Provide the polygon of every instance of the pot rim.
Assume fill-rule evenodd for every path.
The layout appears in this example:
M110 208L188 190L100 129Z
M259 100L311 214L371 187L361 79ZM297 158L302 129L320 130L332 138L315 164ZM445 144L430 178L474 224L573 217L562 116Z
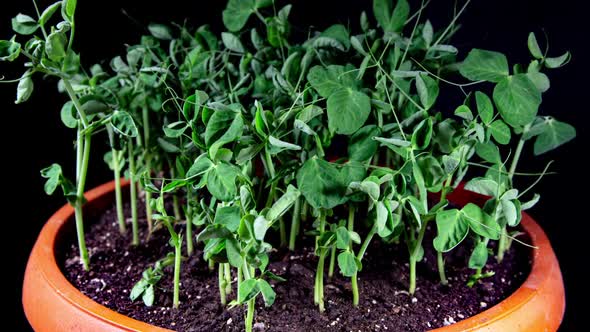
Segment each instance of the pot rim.
M38 256L42 264L39 272L56 294L72 305L94 318L124 330L161 332L170 330L152 325L121 314L98 303L86 296L66 279L57 262L55 252L58 235L65 225L72 220L74 213L74 208L67 203L53 214L43 227L33 248L27 266L27 272L34 256ZM521 223L523 230L529 235L532 245L538 248L533 250L531 271L522 285L514 292L499 303L478 314L465 319L451 325L432 330L437 332L470 331L485 328L513 313L528 303L538 294L541 285L554 276L555 268L561 279L558 263L548 238L542 229L527 213L523 212ZM112 195L115 187L114 181L110 181L86 192L85 196L88 202L100 199L108 195ZM466 191L460 185L458 199L460 206L462 199L473 198L477 201L485 200L485 196ZM560 322L563 317L566 303L562 303ZM23 303L27 315L27 306L25 302L25 294L23 285ZM121 186L127 186L129 181L123 180ZM448 197L452 201L455 192Z

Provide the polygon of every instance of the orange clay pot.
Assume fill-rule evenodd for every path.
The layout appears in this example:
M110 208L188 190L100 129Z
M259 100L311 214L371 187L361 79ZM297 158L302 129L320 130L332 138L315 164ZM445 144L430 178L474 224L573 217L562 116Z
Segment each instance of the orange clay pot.
M63 246L64 235L74 229L74 209L67 204L56 212L48 221L42 230L32 251L26 269L23 288L23 303L25 314L36 332L77 331L169 331L119 314L93 301L70 284L61 272L56 260L56 250ZM437 332L472 331L496 331L500 332L519 331L525 332L556 331L561 323L565 307L564 288L558 262L547 237L537 223L524 212L521 224L525 232L529 234L531 241L538 249L534 250L532 270L524 284L506 299L482 313L449 326L433 330ZM86 193L88 202L85 206L86 216L98 215L111 206L114 196L114 182L109 182ZM455 204L462 205L468 202L481 203L485 202L485 197L459 189L448 197Z

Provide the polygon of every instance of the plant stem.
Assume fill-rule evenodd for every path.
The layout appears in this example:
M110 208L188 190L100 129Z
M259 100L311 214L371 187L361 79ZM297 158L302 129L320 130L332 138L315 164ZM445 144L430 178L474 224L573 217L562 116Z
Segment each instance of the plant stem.
M226 295L226 281L224 276L224 272L225 268L223 263L219 263L218 266L218 284L220 296L220 301L223 306L225 306L227 302Z
M335 261L336 253L336 247L337 246L333 245L330 251L330 258L328 272L328 278L332 278L333 277Z
M182 247L181 243L178 243L175 247L175 252L174 273L174 277L173 300L173 307L178 309L179 305L179 289L180 283L181 261L181 247Z
M440 280L442 285L447 285L448 283L445 272L444 261L443 253L441 252L437 252L437 263Z
M192 198L191 190L190 186L187 190L186 199L187 199L186 214L186 236L187 246L186 244L187 251L187 255L190 256L192 255L194 249L193 245L192 218L192 208L190 202Z
M238 267L237 270L237 288L238 292L243 279L243 276L242 267Z
M208 267L210 271L213 271L215 268L215 264L213 260L209 259L208 262Z
M300 226L301 208L301 198L298 198L295 202L291 223L290 235L289 242L289 250L294 252L295 248L297 235L298 235Z
M266 203L266 207L270 207L274 201L277 183L275 178L276 174L275 170L270 153L269 153L268 149L265 149L265 155L264 155L266 167L271 180L272 181L269 195ZM280 245L282 247L288 247L288 242L286 232L286 226L283 218L279 218Z
M225 290L226 294L230 294L232 292L231 283L231 267L229 263L224 263L225 267L224 271L225 273L225 285L226 289Z
M377 233L377 229L376 225L373 225L373 226L367 235L357 255L357 259L362 262L362 259L367 249L369 244L371 241L373 236Z
M84 191L85 184L87 173L89 157L90 153L91 133L87 132L82 139L81 134L81 127L78 125L76 169L77 197L74 208L75 208L76 229L79 249L81 262L85 271L89 271L89 257L85 241L84 223L83 218Z
M507 244L508 242L507 231L505 225L502 229L500 237L498 244L497 259L498 262L502 262L503 259L506 251L508 248Z
M524 127L523 132L521 136L515 151L515 153L510 167L508 176L511 183L518 164L523 148L526 141L524 137L530 129L531 125L529 124Z
M325 258L327 253L327 249L321 249L316 273L315 289L316 299L316 303L319 307L320 314L325 311L324 302L323 280L323 276L325 265Z
M124 216L123 205L121 184L120 177L120 167L119 152L112 148L111 152L112 156L114 177L115 185L116 207L119 227L120 233L122 234L126 233L126 225Z
M147 105L142 108L143 133L145 154L145 166L149 176L151 169L151 157L149 154L149 142L150 138L149 129L149 117ZM145 191L145 203L146 217L148 228L148 239L151 234L153 227L152 213L152 209L150 203L152 193L146 190Z
M135 176L136 171L135 164L133 140L130 138L128 141L128 154L129 166L130 188L130 194L132 222L132 245L138 245L139 243L138 218L137 207L137 185L135 180L136 174Z
M420 229L418 237L414 243L414 247L410 255L410 281L409 292L412 296L414 294L416 287L416 266L418 255L420 251L421 245L425 234L427 222L423 222L422 226Z
M253 328L253 323L255 308L255 297L247 302L247 312L245 320L245 326L246 332L252 332Z
M351 287L353 298L353 306L358 306L359 302L358 278L358 272L355 272L351 279ZM355 231L354 230L355 209L355 205L350 204L349 209L348 223L347 227L349 232ZM350 243L350 250L354 255L352 240Z

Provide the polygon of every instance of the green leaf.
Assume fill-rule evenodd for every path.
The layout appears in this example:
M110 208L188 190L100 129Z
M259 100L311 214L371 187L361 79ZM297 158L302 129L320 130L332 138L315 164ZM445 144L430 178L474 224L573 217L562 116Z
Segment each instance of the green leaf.
M12 25L12 29L16 32L22 35L30 35L34 33L39 27L39 25L36 20L29 16L20 13L15 17L11 20Z
M186 122L182 121L176 121L178 122L171 123L163 127L163 130L167 138L168 137L173 138L177 138L183 135L189 125Z
M428 49L432 43L433 39L433 27L430 21L426 20L423 27L422 34L422 38L423 38L425 43Z
M301 150L301 147L298 145L279 140L273 136L268 136L269 142L271 146L270 150L271 154L276 154L282 151L287 150L291 150L296 151Z
M506 123L514 127L523 126L532 122L537 114L539 106L541 102L541 95L534 83L530 81L526 74L519 74L509 77L507 77L498 83L494 89L493 94L493 98L500 114Z
M141 296L149 285L147 281L148 280L146 280L142 278L134 285L130 293L130 298L133 302L134 301L140 296Z
M497 163L501 162L499 149L496 145L491 142L485 143L477 143L475 149L478 156L484 160L491 163Z
M346 187L344 187L340 178L340 172L334 165L324 160L315 157L306 161L297 173L297 186L311 206L317 209L321 208L328 209L332 208L340 204L345 193Z
M527 210L531 208L537 204L540 198L540 195L536 193L535 193L533 197L530 201L522 203L521 208L522 211Z
M576 129L572 126L566 123L558 121L550 117L546 122L543 132L539 135L537 137L534 144L534 154L539 155L552 150L572 140L576 135Z
M545 62L544 63L547 68L552 68L550 69L558 68L566 64L571 60L571 56L570 52L567 52L562 55L558 57L551 57L545 58Z
M407 0L398 0L396 5L392 12L392 0L373 0L373 12L379 24L385 31L396 32L401 31L404 26L409 14L409 5Z
M73 22L73 20L77 4L77 0L64 0L63 3L62 7L62 11L65 15L67 17L65 17L69 22Z
M158 39L165 40L172 40L173 38L171 30L168 26L163 24L152 23L148 25L148 29L152 35L153 36Z
M477 91L475 94L478 113L480 117L485 124L489 124L493 119L493 115L494 111L492 103L489 97L484 93Z
M370 114L371 109L370 98L365 94L348 88L339 90L329 96L327 101L328 125L330 131L338 134L351 135L364 125Z
M49 6L44 10L39 19L39 25L43 26L51 19L55 12L59 9L63 2L59 1Z
M207 174L207 188L214 197L221 201L232 201L237 195L236 176L237 178L239 170L238 170L230 165L224 163L220 163L211 169Z
M206 126L205 135L205 142L210 146L209 151L211 158L216 159L217 150L226 144L234 141L240 138L242 134L244 126L243 118L240 113L231 111L221 111L219 110L214 112Z
M536 87L539 91L541 93L543 93L547 91L550 87L550 82L548 77L544 73L538 72L528 72L526 75Z
M510 129L503 120L497 120L490 124L489 129L493 138L500 144L501 144L505 145L509 143L511 138L511 133Z
M259 285L257 279L248 279L241 282L238 291L238 303L245 303L250 300L256 297L260 292Z
M48 36L45 45L45 51L49 59L53 61L58 62L64 59L66 55L66 49L67 39L64 33L60 31L55 31Z
M222 225L232 232L236 232L240 224L241 217L240 214L240 208L237 206L227 206L223 207L219 207L215 213L214 224Z
M433 242L435 249L440 252L447 252L451 250L464 240L463 239L467 236L469 229L469 225L461 216L461 212L455 208L450 210L441 210L436 215L437 235Z
M60 117L64 125L69 128L76 128L78 125L77 113L75 108L73 102L69 101L63 105L61 110L60 113Z
M474 178L468 182L465 186L466 190L470 191L484 195L493 197L497 195L499 186L497 182L493 180L485 178Z
M245 53L245 49L243 45L237 36L231 33L226 32L222 32L221 37L222 35L222 41L225 46L225 47L234 52L241 53Z
M473 251L471 255L468 263L468 267L472 269L482 269L487 262L488 258L488 254L487 243L483 242L478 242Z
M322 97L326 98L338 91L344 88L356 88L357 84L354 73L351 69L354 68L348 66L331 65L327 67L319 66L315 66L311 68L307 76L308 81L311 85ZM304 122L308 122L302 119Z
M416 75L416 86L419 97L422 104L426 110L430 109L434 104L437 98L439 93L439 89L437 81L427 75L423 74Z
M538 44L535 34L531 31L529 34L527 43L529 51L530 51L531 55L537 59L541 59L543 58L543 54Z
M265 235L267 231L270 226L268 221L265 217L261 215L255 218L253 225L254 238L260 241L264 240Z
M515 205L512 201L508 200L500 200L500 208L502 212L502 215L507 225L514 227L518 224L519 218L517 209Z
M500 226L493 217L489 215L476 205L472 203L470 203L463 207L461 211L464 217L472 230L477 234L486 238L494 240L498 240L502 231Z
M360 161L361 162L366 161L373 157L376 152L378 148L379 143L375 140L373 138L381 134L381 130L377 126L373 125L368 125L363 127L357 131L350 137L348 145L348 155L350 160Z
M337 48L344 52L349 49L351 44L349 34L347 29L341 24L336 24L331 26L322 32L316 40L315 46L318 41L322 42L322 39L329 39L334 41L339 44Z
M44 186L44 190L47 195L52 195L60 184L62 176L62 167L58 164L53 164L48 167L41 170L41 176L47 180Z
M505 79L509 74L508 62L505 55L497 52L478 49L472 49L459 68L461 75L472 81L479 81L481 80L493 82L499 82Z
M118 133L124 136L131 137L136 137L138 134L138 130L134 121L132 117L128 112L124 111L115 111L111 117L110 120L114 130Z
M0 40L0 61L7 61L11 62L15 60L18 56L19 55L21 50L21 46L19 43L15 42L15 37L14 37L10 40Z
M455 115L468 121L474 120L473 119L473 114L469 107L466 105L460 105L454 112Z
M236 32L243 28L247 22L250 16L254 11L257 5L254 0L230 0L222 14L223 22L225 26L229 31Z
M206 173L213 167L213 162L208 158L207 158L206 154L203 154L196 158L193 164L189 169L186 174L186 180L188 180Z
M418 124L415 128L412 135L412 145L414 149L418 150L422 150L427 148L431 142L433 129L433 122L431 117L429 117Z
M342 274L346 277L353 277L358 270L358 267L356 261L356 257L352 253L348 251L344 251L338 255L337 259L340 270Z
M243 266L244 264L243 258L242 258L238 241L232 238L233 239L226 239L225 244L225 248L228 260L229 263L234 267L239 268Z
M286 213L291 207L296 202L300 195L300 191L292 185L288 185L287 190L270 208L266 215L267 220L272 223Z
M154 290L154 285L149 285L145 290L142 297L142 300L146 306L150 307L153 305L155 297Z
M276 297L276 293L275 292L271 286L266 280L262 279L258 279L257 284L259 289L262 294L265 304L266 307L270 307L274 302Z
M31 71L27 70L22 76L18 83L17 90L17 96L15 102L17 104L24 102L28 100L32 94L34 87L33 81L31 78Z
M338 249L347 249L349 246L351 240L350 235L350 234L347 228L343 226L339 226L336 230L336 245Z

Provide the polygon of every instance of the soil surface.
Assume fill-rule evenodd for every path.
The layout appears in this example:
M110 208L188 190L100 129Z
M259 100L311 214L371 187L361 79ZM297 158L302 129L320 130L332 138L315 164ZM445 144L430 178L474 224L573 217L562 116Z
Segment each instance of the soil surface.
M339 275L336 268L334 276L325 280L326 312L320 315L313 301L314 276L317 260L310 247L293 252L277 251L272 253L269 269L288 282L271 282L277 294L276 302L269 308L265 308L261 298L257 302L254 330L262 331L422 331L451 324L474 315L496 304L516 290L526 278L530 270L530 249L515 243L500 265L492 258L484 271L495 270L495 275L481 281L470 289L465 284L473 271L467 268L471 245L466 244L445 256L449 286L441 286L436 268L436 257L431 245L427 243L424 261L418 263L417 290L413 297L408 294L408 264L407 249L402 245L384 245L375 237L363 261L363 270L359 274L360 305L356 308L352 306L350 280ZM85 273L78 261L78 253L74 238L68 239L68 246L59 256L65 276L80 290L95 301L123 314L156 325L179 331L242 331L245 307L225 308L220 305L218 288L217 272L210 271L202 257L202 244L197 245L197 252L182 263L180 309L172 309L172 267L165 268L166 273L158 285L154 306L146 307L140 299L134 302L129 299L130 290L141 277L142 271L173 250L168 244L168 232L160 228L146 244L145 221L140 219L142 245L130 247L131 237L130 232L125 236L119 235L114 206L97 219L87 232L87 245L91 254L91 270ZM237 288L235 282L228 302L235 298ZM424 241L433 241L430 229Z

